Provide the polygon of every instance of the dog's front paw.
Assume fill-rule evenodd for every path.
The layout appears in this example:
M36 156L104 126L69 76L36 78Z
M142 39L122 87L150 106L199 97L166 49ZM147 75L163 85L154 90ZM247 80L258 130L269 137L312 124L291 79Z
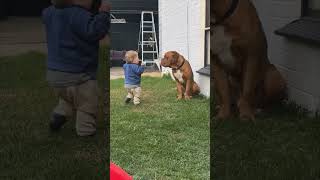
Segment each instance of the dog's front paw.
M231 117L231 113L230 110L229 110L225 108L221 108L221 110L220 108L216 117L216 119L221 120L225 120L230 118Z
M254 114L250 113L240 113L240 120L243 122L249 122L250 121L255 122L255 118Z
M243 110L243 108L240 112L240 120L244 122L249 121L255 121L255 117L254 113L250 110Z
M243 121L251 121L249 120L254 121L255 119L255 115L253 109L246 101L242 100L240 100L238 104L238 106L240 114L240 119Z
M179 95L177 96L177 100L179 100L183 99L183 96Z
M191 96L187 96L186 94L185 99L185 100L189 100L193 97Z

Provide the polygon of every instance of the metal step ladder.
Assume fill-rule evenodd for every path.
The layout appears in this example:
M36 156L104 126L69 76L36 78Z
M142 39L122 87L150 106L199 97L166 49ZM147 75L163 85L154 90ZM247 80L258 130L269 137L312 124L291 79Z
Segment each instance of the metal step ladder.
M159 54L157 38L156 33L154 18L153 12L151 11L142 11L141 14L140 30L139 35L138 51L141 52L141 59L146 65L151 64L156 64L160 69L159 58Z

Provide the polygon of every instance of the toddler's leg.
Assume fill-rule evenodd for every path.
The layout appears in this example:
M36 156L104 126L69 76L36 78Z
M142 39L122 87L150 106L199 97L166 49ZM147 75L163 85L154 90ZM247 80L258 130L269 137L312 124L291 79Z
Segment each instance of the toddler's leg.
M53 111L51 120L49 124L52 131L56 131L60 129L65 123L67 121L67 117L68 117L72 116L73 112L73 110L72 97L69 97L68 94L68 90L70 90L66 87L67 88L56 88L54 89L56 93L59 97L59 102L57 106L55 107Z
M134 89L128 88L127 89L127 93L128 91L127 98L133 98L134 97L133 90Z
M138 88L135 88L133 92L134 92L134 98L133 103L136 105L140 104L141 91L141 87L136 87Z
M80 136L90 136L95 135L96 131L96 122L97 116L93 114L79 110L78 109L76 116L76 126L77 134Z
M96 132L96 120L98 115L99 91L96 80L90 80L78 86L77 87L76 100L77 106L76 121L76 130L78 135L81 136L87 136L94 135Z
M129 88L126 88L128 94L127 95L125 99L125 103L129 103L134 96L133 93L133 89Z
M58 105L54 108L53 113L68 117L72 116L73 112L73 108L72 104L68 102L62 98L60 96L59 100Z

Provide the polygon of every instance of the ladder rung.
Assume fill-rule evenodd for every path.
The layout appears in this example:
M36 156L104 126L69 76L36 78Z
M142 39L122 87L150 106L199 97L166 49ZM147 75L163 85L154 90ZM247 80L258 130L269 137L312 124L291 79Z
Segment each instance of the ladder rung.
M150 43L156 43L156 41L143 41L144 45L146 42L147 44Z
M143 23L153 23L153 21L143 21Z
M155 33L155 31L143 31L143 33Z
M150 45L154 46L156 44L154 43L144 43L138 42L139 45L143 45L141 44L146 45Z
M154 61L148 61L144 60L143 62L146 63L157 63Z
M154 26L144 25L142 26L145 28L152 28Z
M143 11L142 14L153 14L153 11Z
M139 45L143 45L141 44L146 45L154 45L156 43L144 43L138 42Z

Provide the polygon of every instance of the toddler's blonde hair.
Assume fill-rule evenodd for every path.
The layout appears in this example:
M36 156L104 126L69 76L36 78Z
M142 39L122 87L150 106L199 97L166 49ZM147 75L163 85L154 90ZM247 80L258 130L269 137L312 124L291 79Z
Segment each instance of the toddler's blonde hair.
M125 60L127 63L131 63L135 60L139 60L138 53L137 51L131 50L129 51L127 51L125 55Z

